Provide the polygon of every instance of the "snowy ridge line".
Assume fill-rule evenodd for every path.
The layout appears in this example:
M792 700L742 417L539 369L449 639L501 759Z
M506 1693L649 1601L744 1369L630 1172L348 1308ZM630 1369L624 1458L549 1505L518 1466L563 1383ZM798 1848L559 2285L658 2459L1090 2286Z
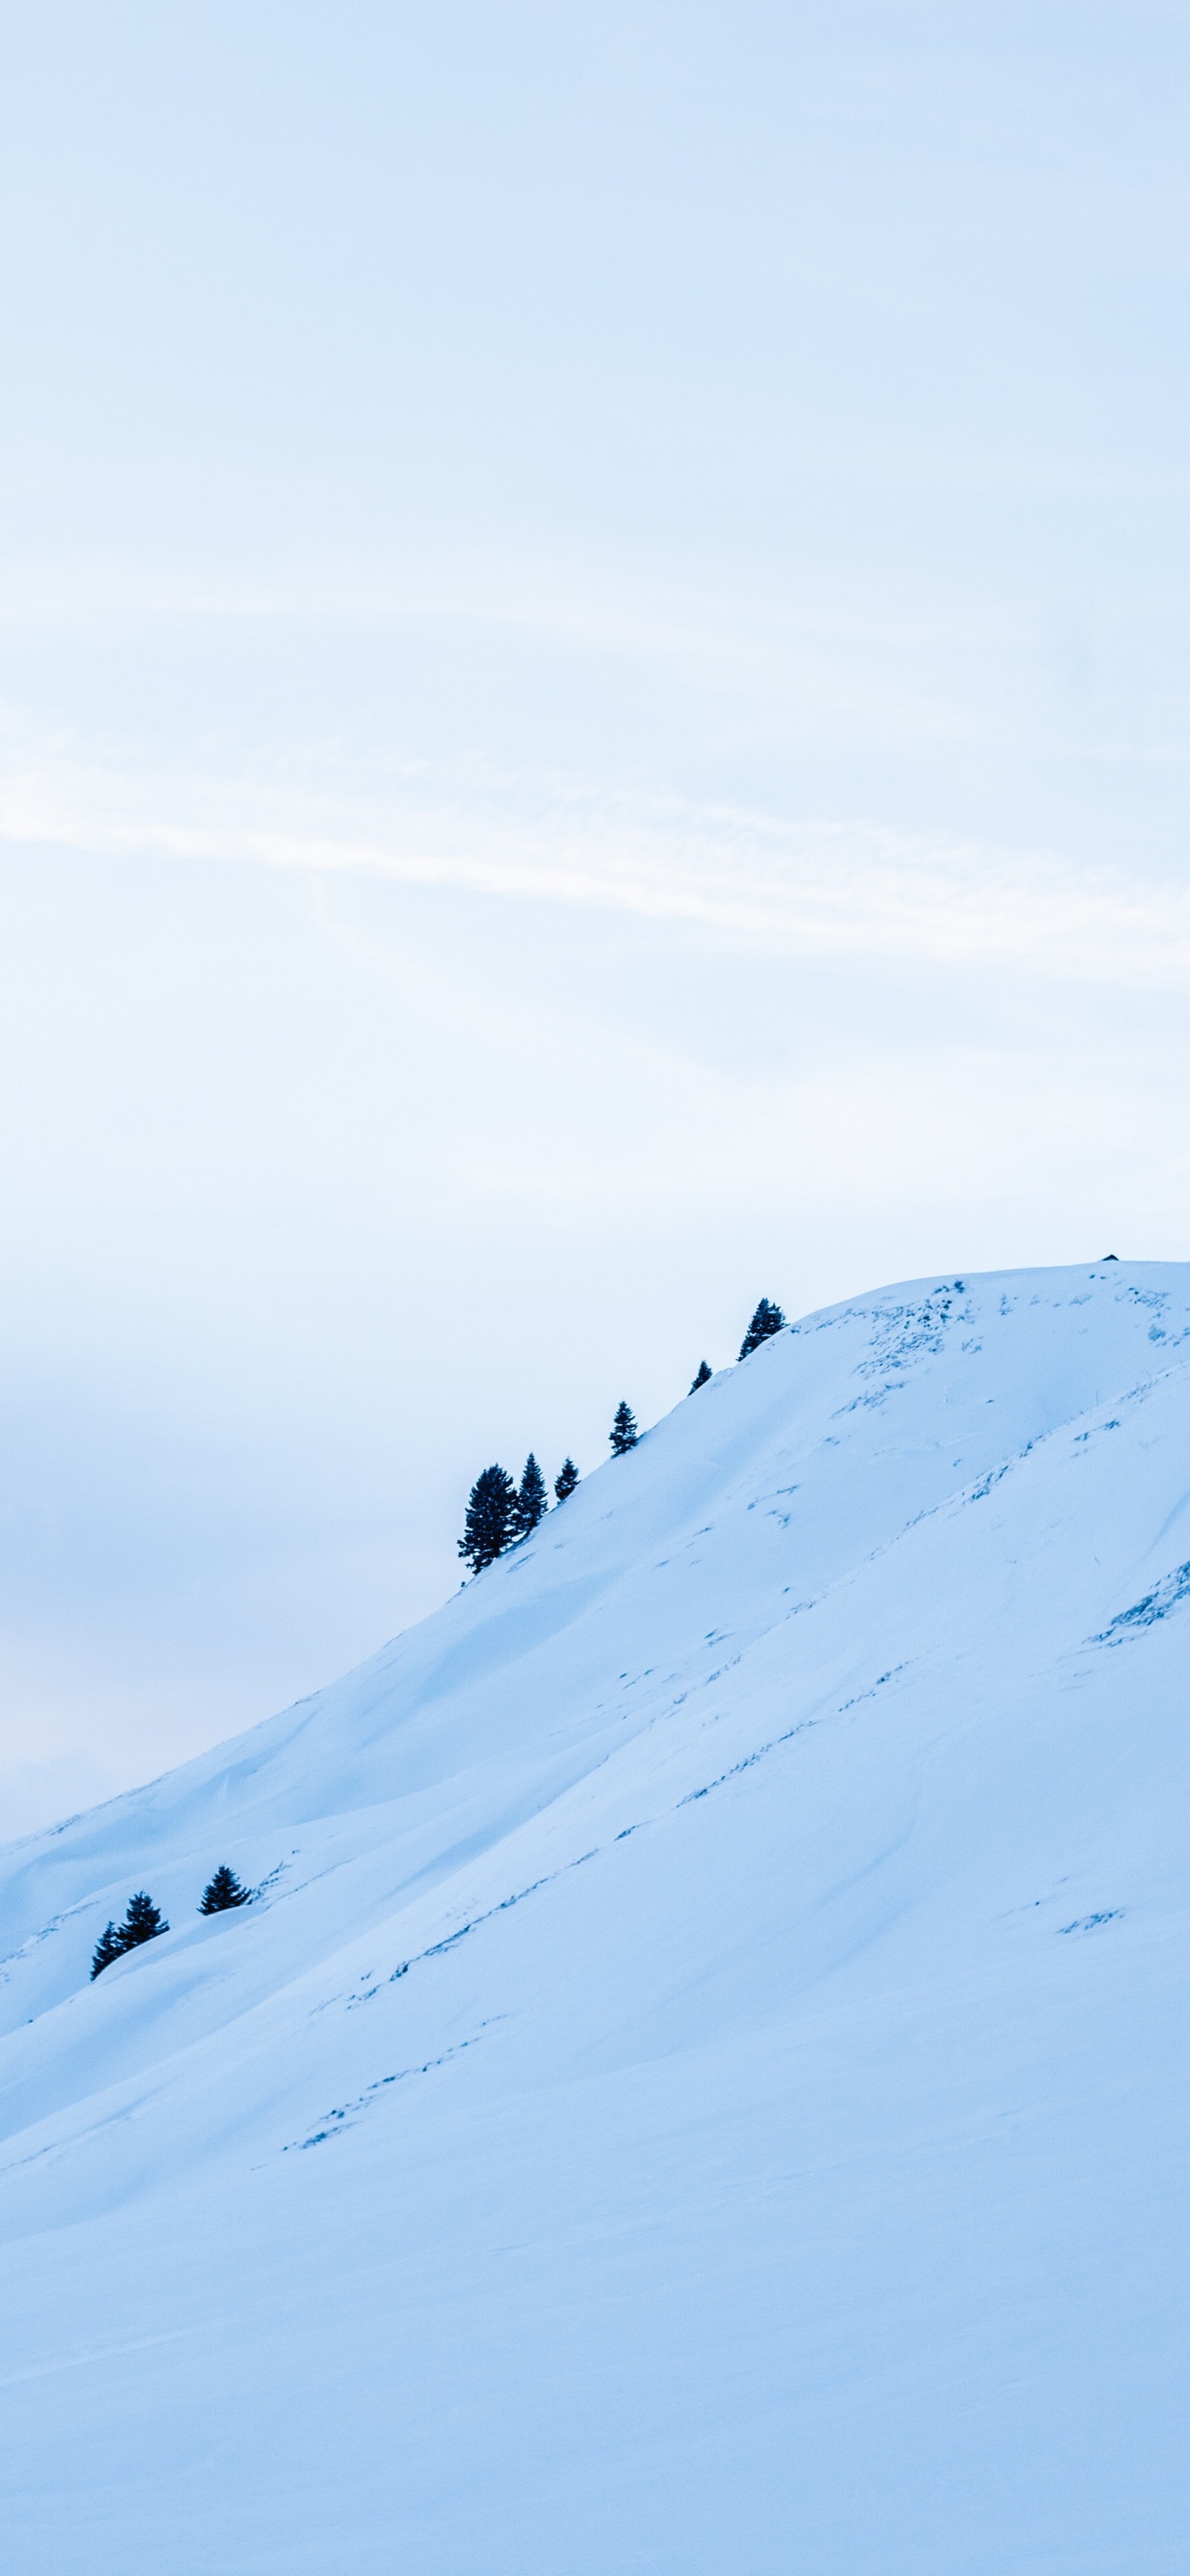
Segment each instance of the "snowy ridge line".
M792 1337L811 1337L858 1321L871 1323L873 1330L884 1324L890 1342L898 1325L903 1329L914 1323L932 1325L941 1299L941 1316L925 1355L936 1356L943 1346L943 1336L950 1323L950 1301L956 1294L969 1299L971 1293L967 1280L939 1280L936 1286L925 1288L918 1298L889 1299L881 1294L845 1301L812 1315L796 1319L783 1329ZM971 1321L970 1306L962 1316L955 1315L954 1321ZM916 1341L904 1346L914 1353L922 1344Z
M952 1327L975 1321L972 1298L976 1286L991 1286L997 1276L1012 1278L1021 1274L1003 1273L939 1283L916 1299L889 1303L880 1298L850 1300L811 1316L796 1319L783 1329L790 1338L810 1338L860 1320L871 1325L871 1355L857 1362L853 1374L867 1377L885 1369L896 1372L884 1387L837 1408L835 1418L881 1399L907 1382L901 1372L917 1359L940 1356ZM1122 1280L1112 1302L1144 1309L1159 1318L1171 1304L1170 1291L1146 1288ZM1149 1338L1171 1352L1190 1339L1190 1323L1171 1335L1156 1321L1150 1328ZM1090 1293L1064 1301L1035 1294L1029 1302L1033 1307L1090 1304ZM1010 1298L1005 1291L1000 1298L999 1319L1006 1320L1020 1304L1019 1292ZM1084 1275L1101 1284L1109 1277L1102 1264L1089 1264ZM983 1347L981 1339L963 1347L965 1356L977 1356ZM962 1310L952 1310L950 1301L957 1294L966 1300Z
M1122 1415L1146 1402L1163 1382L1187 1363L1179 1363L1174 1367L1163 1369L1093 1408L1094 1418L1085 1430L1075 1431L1073 1425L1086 1417L1077 1413L1035 1435L967 1487L956 1489L954 1494L916 1517L920 1521L955 1506L964 1509L969 1502L985 1499L994 1487L1029 1457L1069 1434L1074 1446L1085 1444L1099 1433L1120 1428ZM1120 1409L1108 1416L1108 1406Z
M173 2070L189 2053L184 2046L162 2060L153 2071L154 2081L148 2081L134 2073L111 2082L48 2114L47 2118L15 2129L0 2144L0 2178L7 2178L52 2158L64 2159L86 2149L95 2138L130 2123L150 2109L167 2092ZM57 2133L22 2155L11 2154L10 2149L48 2121L63 2121L72 2111L86 2115L74 2128L59 2128ZM114 2107L91 2116L92 2106L139 2083L140 2089L118 2099Z
M480 2031L420 2064L395 2071L374 2081L355 2099L322 2115L327 2124L304 2138L290 2141L281 2149L281 2153L302 2152L343 2134L357 2124L359 2116L374 2105L375 2100L385 2089L439 2069L478 2045L483 2029L492 2025L485 2023Z
M668 1803L652 1816L638 1819L614 1833L609 1842L595 1845L469 1917L453 1930L413 1953L372 1982L350 1991L344 1998L330 1997L313 2007L312 2018L342 2000L347 2011L372 2001L386 1986L399 1982L415 1967L450 1952L477 1931L593 1859L606 1856L620 1843L659 1819L699 1800L726 1780L752 1768L782 1744L875 1695L877 1689L905 1669L903 1663L880 1675L874 1685L825 1713L815 1713L757 1747L710 1782ZM696 1687L709 1689L722 1673L732 1670L784 1623L780 1619L764 1629L719 1672L703 1677ZM654 1712L644 1732L649 1733L676 1714L690 1696L688 1689ZM605 1751L587 1776L573 1786L583 1789L616 1758L616 1749ZM787 1617L815 1604L796 1604ZM315 1876L334 1874L332 1868Z
M94 1898L86 1897L65 1908L28 1936L20 1945L0 1958L0 1984L10 1983L13 1969L56 1932L77 1918L102 1912L103 1898L97 1904Z
M877 1695L878 1691L908 1668L903 1661L879 1675L871 1685L828 1710L821 1708L753 1748L712 1779L673 1800L651 1817L638 1819L618 1830L608 1843L597 1844L470 1917L452 1931L414 1953L368 1985L357 1988L342 1999L344 2010L352 2010L372 2001L385 1987L399 1982L415 1967L450 1952L475 1932L595 1858L608 1856L618 1844L665 1817L701 1801L724 1784L756 1767L770 1755L802 1734L824 1725ZM314 2015L328 2009L341 1998L331 1997L314 2008ZM596 1767L601 1770L611 1757L606 1754Z
M889 1668L877 1677L876 1681L866 1689L857 1693L851 1698L839 1704L838 1714L845 1714L855 1707L875 1697L879 1690L908 1670L913 1659L907 1659Z
M888 1310L888 1328L883 1335L874 1330L872 1357L857 1364L857 1374L874 1375L881 1370L906 1371L915 1361L941 1355L947 1335L957 1325L969 1324L975 1319L965 1283L956 1280L953 1285L940 1287L915 1304L908 1303L898 1309ZM952 1308L955 1295L967 1300L961 1309Z
M590 1860L600 1856L609 1846L596 1846L501 1899L467 1920L452 1932L412 1954L370 1985L350 1992L344 1999L344 2010L354 2009L373 2000L385 1987L401 1980L415 1967L452 1950L482 1926L514 1908ZM332 1997L314 2009L320 2012L339 1999Z
M812 1612L854 1583L862 1569L892 1554L910 1533L935 1520L957 1514L987 1496L1032 1455L1068 1434L1076 1445L1094 1438L1096 1432L1122 1427L1116 1419L1094 1423L1086 1432L1074 1433L1071 1425L1082 1417L1077 1414L1034 1436L968 1484L958 1486L938 1501L920 1508L894 1533L846 1567L818 1592L791 1603L784 1615L788 1619ZM1163 1371L1110 1401L1124 1409L1145 1400L1174 1370ZM793 1516L772 1515L789 1525Z
M671 1813L698 1802L729 1781L754 1768L771 1754L797 1737L827 1724L877 1695L878 1691L908 1669L908 1662L902 1662L886 1670L867 1688L827 1710L820 1707L778 1734L765 1741L702 1786L686 1793L674 1803Z
M894 1533L812 1599L797 1607L813 1609L852 1579L860 1566L875 1563L895 1550L909 1533L926 1523L966 1509L971 1504L984 1499L1031 1456L1069 1435L1074 1447L1088 1443L1099 1434L1122 1428L1122 1415L1148 1401L1161 1386L1190 1365L1185 1361L1172 1364L1093 1408L1095 1418L1084 1431L1074 1431L1073 1425L1086 1417L1077 1413L1038 1433L966 1485L956 1487L939 1501L923 1507ZM1120 1409L1105 1419L1108 1404Z
M1190 1560L1171 1571L1140 1600L1111 1619L1106 1627L1085 1642L1112 1646L1122 1644L1127 1636L1161 1621L1190 1596Z
M783 1618L789 1619L813 1612L855 1583L862 1570L892 1554L912 1532L935 1520L958 1514L987 1495L1039 1448L1069 1433L1077 1415L1029 1440L970 1483L956 1487L938 1501L922 1507L890 1535L839 1572L820 1591L790 1604Z
M827 1722L825 1718L819 1716L806 1718L757 1747L707 1783L685 1794L675 1802L673 1813L700 1801L732 1779L755 1767L771 1753L812 1728Z

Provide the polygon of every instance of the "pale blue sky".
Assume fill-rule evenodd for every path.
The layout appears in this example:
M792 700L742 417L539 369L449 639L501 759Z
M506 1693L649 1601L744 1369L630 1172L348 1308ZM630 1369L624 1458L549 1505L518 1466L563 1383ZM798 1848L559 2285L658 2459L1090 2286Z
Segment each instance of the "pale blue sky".
M1190 18L1183 6L661 6L61 5L5 6L0 116L0 846L4 1200L0 1793L13 1827L169 1761L322 1680L449 1589L465 1485L487 1459L597 1462L620 1393L648 1419L682 1395L699 1357L728 1360L762 1290L793 1309L904 1273L1122 1252L1190 1257L1187 799Z

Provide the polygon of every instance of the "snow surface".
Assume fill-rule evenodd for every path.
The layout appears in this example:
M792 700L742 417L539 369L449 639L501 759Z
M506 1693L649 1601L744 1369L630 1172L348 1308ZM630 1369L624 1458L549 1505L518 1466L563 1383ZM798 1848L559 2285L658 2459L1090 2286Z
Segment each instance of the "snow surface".
M3 2514L9 2564L23 2576L224 2570L358 2576L704 2576L1182 2574L1187 2562L1187 1643L1190 1638L1190 1266L1104 1265L896 1287L804 1320L696 1394L439 1613L334 1687L165 1779L4 1852L0 1909ZM143 1886L174 1929L89 1983L93 1941ZM201 1886L222 1860L263 1891L245 1912L199 1918Z

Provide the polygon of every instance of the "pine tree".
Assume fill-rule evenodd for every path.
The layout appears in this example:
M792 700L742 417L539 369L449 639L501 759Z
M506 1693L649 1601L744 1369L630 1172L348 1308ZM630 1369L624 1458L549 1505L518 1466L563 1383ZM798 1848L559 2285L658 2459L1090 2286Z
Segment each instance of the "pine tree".
M458 1543L458 1552L477 1574L493 1562L511 1542L516 1533L514 1516L518 1498L512 1478L497 1464L484 1469L472 1487L466 1513L464 1534Z
M530 1452L526 1461L516 1499L514 1514L515 1535L519 1538L528 1537L538 1525L548 1508L548 1497L544 1478L534 1454Z
M613 1455L618 1456L623 1455L637 1443L639 1436L636 1420L626 1400L620 1400L609 1437Z
M763 1342L784 1328L786 1319L779 1306L762 1296L755 1310L739 1353L739 1358L741 1362L751 1355Z
M198 1911L204 1915L212 1915L220 1911L239 1907L250 1901L251 1891L243 1886L233 1870L227 1865L220 1865L204 1890Z
M169 1930L170 1926L146 1892L141 1891L130 1898L123 1923L117 1926L109 1922L95 1949L91 1971L92 1981L115 1960L137 1946Z
M700 1363L697 1373L689 1390L690 1395L711 1380L712 1372L708 1363L703 1359Z
M170 1926L146 1892L142 1891L132 1896L129 1901L124 1922L120 1927L117 1935L124 1949L130 1949L167 1932Z
M579 1473L572 1459L568 1455L555 1481L554 1491L557 1502L561 1503L571 1495L580 1481Z
M117 1931L114 1923L109 1921L95 1948L90 1974L92 1981L108 1966L124 1953L126 1945Z

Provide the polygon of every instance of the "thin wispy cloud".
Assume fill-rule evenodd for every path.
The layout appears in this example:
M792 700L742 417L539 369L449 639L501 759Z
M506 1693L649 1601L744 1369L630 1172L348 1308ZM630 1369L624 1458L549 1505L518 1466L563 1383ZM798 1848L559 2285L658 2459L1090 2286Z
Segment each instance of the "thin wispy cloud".
M94 751L11 718L0 736L0 845L48 845L94 855L197 859L323 874L362 873L400 882L703 925L746 942L776 943L802 955L971 964L1140 988L1179 989L1190 977L1190 891L1155 878L1075 865L1045 850L1026 854L886 828L862 819L789 822L746 807L601 790L594 785L395 757L347 763L332 749L240 765L213 757L169 768L116 745Z

